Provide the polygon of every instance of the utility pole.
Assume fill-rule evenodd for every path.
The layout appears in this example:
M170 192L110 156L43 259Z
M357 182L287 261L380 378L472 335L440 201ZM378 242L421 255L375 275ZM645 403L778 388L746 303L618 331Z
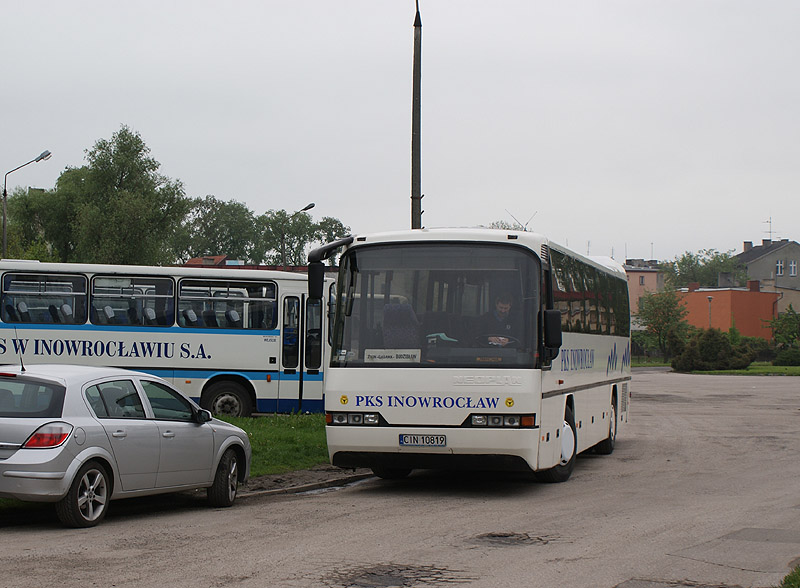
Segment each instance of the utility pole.
M421 201L423 196L421 192L421 77L421 59L422 25L419 7L419 0L416 0L416 14L414 24L413 80L412 101L412 158L411 199L411 229L422 229L422 216Z

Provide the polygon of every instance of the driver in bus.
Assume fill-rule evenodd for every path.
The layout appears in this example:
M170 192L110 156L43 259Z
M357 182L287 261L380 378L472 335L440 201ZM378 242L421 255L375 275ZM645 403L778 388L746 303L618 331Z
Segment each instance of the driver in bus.
M486 340L490 345L504 347L510 343L517 340L517 331L515 322L511 318L511 313L513 305L513 298L509 292L501 292L495 298L494 309L482 316L480 324L482 336L486 336Z

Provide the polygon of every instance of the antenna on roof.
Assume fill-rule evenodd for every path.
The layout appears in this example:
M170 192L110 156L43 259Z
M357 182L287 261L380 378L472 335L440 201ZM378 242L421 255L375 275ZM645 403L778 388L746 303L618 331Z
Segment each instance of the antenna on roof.
M504 209L521 228L524 232L528 232L528 225L531 221L538 213L538 211L534 212L525 224L521 223L508 209Z
M763 224L768 224L768 228L769 227L767 231L765 231L768 235L769 236L769 240L772 241L774 232L773 230L772 219L771 214L767 221L763 221L762 225Z
M23 360L22 353L18 353L21 367L21 372L25 372L25 369ZM16 326L14 326L15 338L16 336L17 340L19 339ZM20 348L21 347L16 348L19 350Z

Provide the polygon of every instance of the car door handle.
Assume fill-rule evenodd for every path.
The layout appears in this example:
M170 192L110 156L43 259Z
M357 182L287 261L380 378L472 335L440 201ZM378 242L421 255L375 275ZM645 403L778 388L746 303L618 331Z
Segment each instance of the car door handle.
M175 433L173 431L169 430L162 432L162 436L166 438L173 438L175 437Z
M127 432L123 430L118 430L113 433L112 432L112 437L117 438L124 438L127 436Z

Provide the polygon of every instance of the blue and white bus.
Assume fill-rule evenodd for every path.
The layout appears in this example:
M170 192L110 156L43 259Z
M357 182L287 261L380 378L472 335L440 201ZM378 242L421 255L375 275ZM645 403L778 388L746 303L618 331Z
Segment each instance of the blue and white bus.
M50 263L4 260L0 264L0 363L70 363L110 366L139 370L163 377L214 413L245 417L254 412L322 412L323 365L329 351L325 329L326 299L308 300L306 274L244 269L134 266Z
M309 295L315 300L323 295L323 259L343 245L332 329L332 348L324 385L328 445L332 464L344 467L369 467L380 477L403 477L416 468L453 468L530 471L546 481L565 481L572 473L576 454L591 449L603 454L613 452L619 426L628 421L630 390L630 319L627 280L623 267L611 259L587 258L534 233L479 229L416 230L350 237L314 250L309 257Z

